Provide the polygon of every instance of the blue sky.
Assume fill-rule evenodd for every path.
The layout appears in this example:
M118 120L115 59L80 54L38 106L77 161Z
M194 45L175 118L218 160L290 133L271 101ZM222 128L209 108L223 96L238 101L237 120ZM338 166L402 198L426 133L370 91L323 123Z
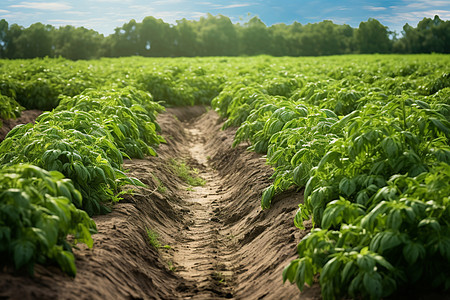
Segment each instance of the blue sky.
M348 24L353 27L358 27L360 22L373 18L377 19L384 25L399 33L406 22L415 27L419 21L425 17L432 18L437 14L442 20L450 20L450 0L403 0L381 1L355 0L255 0L241 1L197 0L158 0L154 1L136 0L107 0L87 1L83 0L43 1L34 0L22 1L2 0L0 4L0 19L5 19L11 24L15 23L26 27L37 22L53 25L57 27L66 25L83 26L106 35L113 33L114 29L133 19L139 22L146 16L152 16L163 19L167 23L175 24L175 21L183 18L196 20L208 13L214 15L221 14L227 16L235 23L244 23L252 16L257 16L268 26L278 23L290 24L295 21L304 24L330 20L337 24Z

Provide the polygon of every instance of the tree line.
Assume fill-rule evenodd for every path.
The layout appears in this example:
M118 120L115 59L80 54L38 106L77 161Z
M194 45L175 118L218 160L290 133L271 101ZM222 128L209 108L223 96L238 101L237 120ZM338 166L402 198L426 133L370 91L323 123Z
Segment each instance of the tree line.
M229 56L266 54L276 56L312 56L365 53L450 53L450 21L443 21L436 15L434 19L425 18L415 27L404 24L401 38L391 31L374 18L360 24L357 29L347 25L339 25L327 20L317 23L310 23L303 25L297 22L287 25L282 23L266 26L257 16L244 23L233 24L228 17L221 15L214 16L210 14L197 20L177 20L175 26L150 16L143 19L140 23L132 20L117 28L113 34L105 36L93 30L69 25L57 28L39 23L32 24L27 28L15 24L9 25L5 19L0 20L0 58L64 57L73 60L105 57L138 56L168 57L179 56Z

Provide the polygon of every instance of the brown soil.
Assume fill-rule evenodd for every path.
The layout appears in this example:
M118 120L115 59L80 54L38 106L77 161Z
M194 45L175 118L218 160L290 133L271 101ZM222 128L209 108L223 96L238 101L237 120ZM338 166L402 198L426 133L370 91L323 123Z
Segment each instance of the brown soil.
M231 148L235 129L220 130L222 123L215 111L206 111L204 107L170 109L157 118L167 142L158 149L159 156L140 160L126 161L125 168L129 169L130 176L136 177L147 184L149 188L140 188L116 205L112 213L95 217L99 233L94 236L94 247L89 249L83 245L74 250L78 272L75 279L66 276L55 266L37 266L34 278L5 269L0 274L0 299L186 299L320 299L320 292L317 285L301 294L296 287L287 283L283 286L281 275L283 269L296 255L296 244L308 232L295 229L293 219L298 204L302 201L302 193L292 190L276 197L271 209L262 211L260 207L261 191L270 184L271 169L260 155L246 151L244 146ZM181 159L199 170L199 175L206 180L205 186L193 187L183 182L169 166L172 158ZM161 246L157 249L149 243L147 229L158 233Z
M32 123L33 123L38 116L43 112L39 110L25 110L27 111L23 111L20 117L16 119L0 120L0 142L3 141L8 132L17 125L21 124Z

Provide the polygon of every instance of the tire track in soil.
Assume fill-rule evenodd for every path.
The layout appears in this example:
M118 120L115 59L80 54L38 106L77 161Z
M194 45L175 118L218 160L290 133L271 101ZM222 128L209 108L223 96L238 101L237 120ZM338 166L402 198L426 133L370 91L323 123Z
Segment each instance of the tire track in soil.
M226 299L233 298L233 267L231 263L222 259L235 250L232 243L220 234L219 221L215 215L220 209L219 199L221 198L221 191L222 177L210 165L208 161L204 128L198 121L192 123L187 123L186 132L189 142L189 153L191 158L198 167L200 176L207 181L204 186L192 187L185 200L191 209L190 219L178 237L180 244L174 247L175 251L173 258L176 268L176 273L187 281L178 286L177 290L181 293L183 299Z

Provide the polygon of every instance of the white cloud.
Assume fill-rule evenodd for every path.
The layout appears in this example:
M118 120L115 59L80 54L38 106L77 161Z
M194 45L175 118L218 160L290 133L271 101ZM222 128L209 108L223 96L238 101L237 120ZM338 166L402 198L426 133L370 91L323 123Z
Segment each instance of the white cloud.
M203 12L198 12L194 11L190 12L184 11L162 11L158 12L155 12L153 16L156 18L160 18L164 20L166 22L171 24L175 24L177 20L180 20L184 18L189 19L198 19L202 17L205 17L207 14Z
M449 6L449 2L448 1L440 0L417 0L413 1L407 0L402 1L404 2L408 5L406 6L413 5L421 5L430 7L431 6ZM410 3L413 2L415 3Z
M151 4L154 5L167 5L180 4L187 1L183 0L158 0L156 1L152 1Z
M450 11L448 10L427 10L425 11L420 11L410 12L408 13L412 14L421 20L423 18L432 18L436 15L437 15L442 19L449 19L450 17Z
M437 14L441 19L446 20L450 19L450 6L448 1L438 0L420 0L408 1L404 0L403 2L396 5L390 6L385 10L379 10L378 15L373 17L389 27L389 29L401 32L402 28L405 23L409 23L410 25L414 26L424 18L433 18Z
M56 23L73 24L81 24L84 22L101 22L108 21L108 18L101 18L97 17L95 18L89 18L81 20L79 19L49 19L48 21L52 23Z
M19 4L11 5L8 7L15 8L22 8L33 9L44 10L57 11L68 10L72 8L73 7L69 5L64 3L52 2L22 2Z
M348 17L340 17L342 18L336 17L332 17L327 19L330 20L335 24L347 24L351 23L352 19Z
M66 19L62 18L58 19L51 19L47 21L56 27L60 26L71 25L77 27L84 27L89 29L93 29L102 34L110 34L114 32L114 28L120 27L125 23L130 21L129 19L125 20L120 19L116 19L112 23L109 17L89 17L82 19Z
M71 10L64 13L67 15L83 16L85 16L89 13L86 11L77 11Z
M103 15L107 16L108 23L112 23L111 20L114 20L115 26L121 26L125 23L127 23L132 19L137 20L135 21L140 22L147 16L151 16L157 19L161 19L165 22L171 24L176 24L176 21L184 18L189 19L199 19L208 15L204 12L195 11L177 10L169 11L163 10L159 11L148 7L141 7L137 14L133 8L133 12L107 12Z
M81 26L86 23L87 20L85 19L82 20L78 19L49 19L48 22L50 22L55 25L74 25Z
M9 13L9 11L7 10L0 9L0 13Z
M366 6L363 8L371 11L382 11L388 9L385 7L380 7L370 6Z
M410 3L403 8L410 9L423 9L430 6L428 3L420 2L416 2L414 3Z
M154 9L148 6L140 5L134 5L130 6L130 11L133 12L137 12L137 14L142 15L151 15L156 12L155 11Z
M389 27L399 32L402 30L403 25L407 23L412 26L416 26L423 18L434 18L435 15L438 15L441 19L446 20L450 19L450 10L426 10L424 11L419 11L397 12L393 13L395 14L389 15L378 16L374 18L379 20L383 23L389 23Z
M437 7L449 7L450 5L448 1L436 0L417 0L415 1L403 1L405 2L405 6L401 6L397 7L406 10L410 9L417 10L427 10L433 9Z
M348 7L344 6L332 6L330 7L321 9L320 13L321 13L322 16L325 16L331 13L332 14L334 15L336 11L348 11L349 9Z
M253 5L250 3L243 3L241 4L234 4L223 6L218 7L218 8L223 9L237 8L242 7L247 7Z
M107 4L114 3L121 3L119 4L126 3L131 3L134 1L132 0L96 0L96 2L105 3L109 3Z
M38 22L38 20L33 20L33 17L37 17L35 16L39 14L34 13L14 12L10 12L5 14L0 16L0 17L5 19L11 24L16 23L20 23L18 24L28 26L35 22ZM43 22L41 21L41 23L45 23Z

